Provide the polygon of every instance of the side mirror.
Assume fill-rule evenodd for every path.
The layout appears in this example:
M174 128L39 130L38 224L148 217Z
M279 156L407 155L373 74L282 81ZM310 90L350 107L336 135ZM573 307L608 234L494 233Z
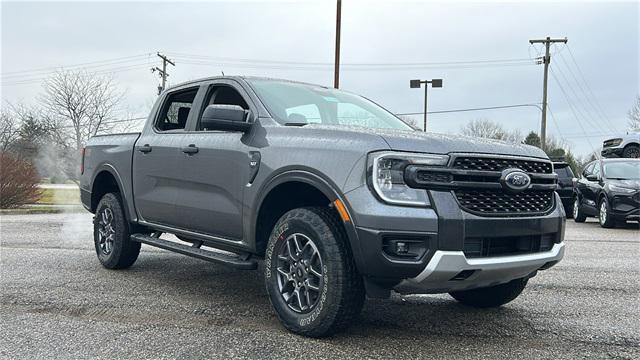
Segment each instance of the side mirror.
M586 178L588 181L592 181L592 182L600 180L599 179L597 175L590 174L586 176Z
M237 131L244 132L248 132L250 129L252 124L247 121L249 112L238 105L208 105L204 111L200 121L200 129L205 130Z

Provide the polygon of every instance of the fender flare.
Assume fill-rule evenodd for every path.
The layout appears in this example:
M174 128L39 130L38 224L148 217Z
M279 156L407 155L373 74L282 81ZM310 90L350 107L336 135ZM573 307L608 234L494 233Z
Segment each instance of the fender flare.
M319 190L329 199L331 203L338 199L345 205L346 210L349 215L350 221L342 222L344 227L354 260L358 269L362 268L361 263L362 259L359 241L357 235L355 224L353 222L352 209L344 196L335 183L322 174L311 168L303 167L286 167L275 172L268 179L264 181L259 190L259 196L252 210L253 212L250 217L250 238L254 245L256 244L256 234L258 215L264 201L270 192L279 185L289 182L301 182L312 186Z
M92 195L94 193L94 189L95 181L102 173L106 172L110 174L115 180L118 187L122 202L122 206L124 210L126 219L131 223L132 219L129 209L127 197L125 193L125 189L122 182L121 177L116 168L112 165L108 163L103 163L97 167L94 173L95 175L92 177L90 185L91 193ZM92 211L96 210L92 206Z

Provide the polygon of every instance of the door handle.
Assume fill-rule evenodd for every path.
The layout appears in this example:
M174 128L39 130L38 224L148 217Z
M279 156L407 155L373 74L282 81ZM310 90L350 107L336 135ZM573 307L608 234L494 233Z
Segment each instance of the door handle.
M144 144L144 145L138 148L139 151L143 153L148 153L152 151L152 147L148 144Z
M188 154L194 154L198 153L199 149L195 144L191 144L186 147L184 147L182 148L182 152Z

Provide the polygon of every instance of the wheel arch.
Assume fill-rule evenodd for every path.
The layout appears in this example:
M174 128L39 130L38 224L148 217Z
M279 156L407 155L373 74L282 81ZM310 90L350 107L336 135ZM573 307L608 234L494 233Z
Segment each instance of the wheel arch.
M250 235L249 239L253 240L256 252L262 255L266 247L271 228L284 212L275 219L272 218L264 224L265 216L269 210L268 206L275 195L280 189L284 189L288 187L306 189L314 189L316 195L321 194L327 201L325 206L332 206L336 200L340 200L344 204L350 221L341 221L347 237L349 244L347 244L350 248L357 266L360 258L360 254L355 227L353 223L352 211L343 194L338 190L338 186L329 179L313 170L313 169L300 168L294 169L282 169L275 174L261 186L259 193L260 195L255 204L253 213L251 218Z
M127 221L131 221L131 215L129 211L122 181L118 171L110 164L103 164L98 167L91 183L91 200L90 209L92 213L95 213L98 204L100 200L106 193L113 192L117 192L120 197Z

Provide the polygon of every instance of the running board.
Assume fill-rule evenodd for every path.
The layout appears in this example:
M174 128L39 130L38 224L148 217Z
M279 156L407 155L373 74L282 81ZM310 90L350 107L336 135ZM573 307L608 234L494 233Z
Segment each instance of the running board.
M238 269L249 270L253 270L257 268L257 261L248 258L244 259L242 257L238 256L229 255L212 251L203 250L198 247L185 245L144 234L132 234L130 237L131 240L174 252L189 256L203 260L227 265Z

